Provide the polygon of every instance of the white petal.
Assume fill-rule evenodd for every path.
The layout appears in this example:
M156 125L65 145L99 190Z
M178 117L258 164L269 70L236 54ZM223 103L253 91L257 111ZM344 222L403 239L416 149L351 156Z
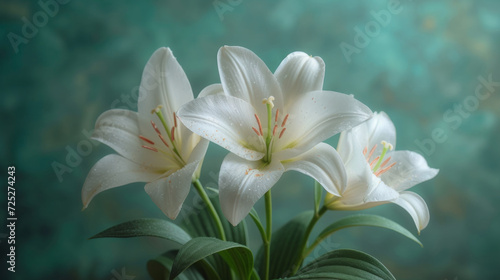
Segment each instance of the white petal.
M174 124L173 113L182 105L194 99L191 87L186 75L169 48L161 48L153 53L146 66L143 72L139 93L138 110L140 116L146 119L150 119L151 115L151 111L159 105L163 106L164 116L170 128Z
M419 233L428 225L430 218L429 211L425 201L417 194L413 192L407 192L409 191L401 193L399 198L392 202L398 205L405 209L412 217L414 221Z
M212 95L225 95L223 88L221 84L213 84L204 88L199 94L197 98L200 98Z
M393 149L397 148L396 147L396 132L395 127L393 123L385 112L374 113L372 118L365 122L353 128L352 132L357 140L358 138L362 148L367 147L369 152L376 144L376 148L373 153L372 159L380 155L383 149L382 141L385 141L393 145Z
M302 52L295 52L288 55L281 63L275 72L275 75L280 85L283 95L286 100L287 104L299 97L301 95L307 92L321 90L322 90L325 71L325 65L323 61L320 57L312 57Z
M366 194L365 201L366 203L375 202L388 202L395 199L399 197L399 193L395 190L389 186L386 185L382 180L374 175L372 175L372 179L370 183L368 184L373 185L375 185L369 189L371 189L367 195Z
M142 147L144 144L139 137L140 134L138 124L139 121L137 113L128 110L116 109L106 111L100 115L96 122L95 130L92 134L93 138L107 145L126 158L146 167L165 167L166 163L164 159L157 153Z
M342 160L334 148L324 143L320 143L308 151L294 158L282 162L282 163L286 170L294 170L310 176L320 183L327 191L335 195L339 196L345 187L347 182L347 175Z
M154 202L162 211L166 215L171 219L175 219L180 211L183 203L187 196L191 187L192 177L198 166L199 160L186 165L181 169L176 171L169 176L168 177L159 179L150 183L145 186L145 190Z
M252 106L244 100L230 96L214 95L196 99L188 103L179 109L178 114L183 124L195 133L248 160L257 160L263 157L265 152L265 144L262 138L253 131L252 127L258 128L257 122L254 116L255 112Z
M338 133L361 123L371 117L372 113L370 109L362 103L358 101L351 96L335 92L325 91L317 91L304 94L293 104L289 111L289 117L283 138L278 141L278 150L287 149L296 149L304 151L307 150L326 139Z
M236 225L243 219L244 219L256 202L277 182L284 172L284 168L279 161L274 160L266 166L260 161L247 161L233 154L228 154L223 161L219 177L220 202L222 210L224 214L231 224Z
M279 84L274 76L261 59L248 49L241 47L233 47L228 46L220 48L218 55L219 72L223 88L226 94L240 98L252 104L260 116L266 116L267 112L266 106L262 104L262 100L272 95L275 97L274 103L277 108L283 108L283 96Z
M337 150L343 161L349 178L350 178L350 181L356 180L361 181L368 181L373 174L362 151L363 151L363 147L359 143L359 139L356 138L351 129L341 133L339 138Z
M158 178L161 174L137 164L118 155L112 154L104 157L97 162L92 168L88 174L82 189L82 197L83 207L86 208L95 195L108 189L136 182L148 182Z
M396 162L396 164L389 170L381 175L381 179L388 185L400 192L420 183L432 179L438 174L439 170L429 167L425 159L420 154L409 151L397 151L386 154L391 157L391 162Z

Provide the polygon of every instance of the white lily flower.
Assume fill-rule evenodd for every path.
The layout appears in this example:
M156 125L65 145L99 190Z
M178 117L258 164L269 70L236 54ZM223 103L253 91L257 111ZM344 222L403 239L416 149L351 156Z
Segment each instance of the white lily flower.
M417 184L431 179L437 175L438 170L429 167L425 159L417 153L409 151L393 151L396 143L396 131L393 123L384 112L374 114L373 118L363 124L341 133L337 149L343 160L346 168L348 180L346 189L339 196L328 194L325 199L325 203L329 209L342 210L360 210L391 202L403 207L412 217L419 232L427 226L430 218L428 207L423 199L417 194L406 190Z
M157 206L171 219L175 219L179 212L185 199L189 192L192 180L198 178L202 161L207 149L209 142L188 130L182 123L177 121L176 110L182 105L194 99L190 84L183 70L169 48L159 48L150 58L144 70L139 91L138 106L138 112L120 109L114 109L104 112L96 122L93 138L113 148L119 155L114 154L105 156L95 164L89 173L82 189L82 201L85 209L95 195L105 190L135 182L148 182L145 186L146 191Z
M206 97L197 99L181 107L178 112L180 120L192 131L230 151L222 163L219 182L221 208L226 217L233 225L237 225L248 213L253 206L279 179L286 170L296 170L314 178L329 192L338 195L346 182L345 170L338 154L331 146L320 142L343 130L347 129L368 119L372 113L370 109L352 97L341 93L322 91L325 67L321 58L313 57L301 52L294 52L286 57L273 75L264 63L250 50L240 47L222 47L218 54L218 64L222 85L213 85L206 88L203 92Z

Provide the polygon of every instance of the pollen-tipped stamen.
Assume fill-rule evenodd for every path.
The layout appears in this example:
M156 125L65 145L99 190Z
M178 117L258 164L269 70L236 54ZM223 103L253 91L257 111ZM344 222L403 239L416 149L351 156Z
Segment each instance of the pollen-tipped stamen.
M289 114L287 114L284 119L281 125L281 127L284 127L285 126L289 116Z
M156 152L158 152L158 148L157 150L156 148L144 145L143 145L140 147Z
M172 150L184 165L185 163L177 149L175 142L175 138L174 134L176 125L176 116L174 112L174 126L170 129L163 115L162 110L163 106L159 104L156 108L151 111L153 115L153 113L157 115L157 116L160 120L168 136L168 139L171 140L172 146ZM159 136L161 133L154 123L155 122L151 121L152 124ZM164 139L161 140L165 143Z
M369 160L373 154L377 146L377 144L375 144L370 151L367 158L367 161L369 161Z
M259 136L261 136L261 135L258 130L254 127L252 127L253 131Z
M396 162L393 163L387 167L382 169L375 173L375 177L376 175L377 177L381 175L389 170L395 165L396 165Z
M261 137L263 134L263 132L261 122L257 114L254 114L255 117L258 124L259 130Z
M141 135L139 135L139 138L144 141L152 145L155 145L155 143L151 140Z

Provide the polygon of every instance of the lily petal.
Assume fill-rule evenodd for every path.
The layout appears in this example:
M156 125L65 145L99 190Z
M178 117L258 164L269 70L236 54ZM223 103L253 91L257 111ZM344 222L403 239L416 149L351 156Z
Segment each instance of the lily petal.
M83 186L81 195L82 195L83 208L85 209L93 198L97 194L108 189L125 185L130 183L139 182L146 182L151 181L159 177L161 173L143 167L121 156L114 154L105 156L101 159L93 166L88 175Z
M227 46L220 48L218 54L218 58L219 72L223 88L226 94L243 99L252 105L258 111L258 115L262 116L266 116L267 112L266 106L262 106L262 100L272 95L275 97L274 103L277 108L283 108L283 98L281 89L275 77L260 58L251 51L242 47L236 47Z
M189 192L193 174L198 167L199 161L195 161L186 165L181 169L176 171L167 177L159 179L145 185L145 190L154 202L162 211L166 215L171 219L175 219L180 211L183 203Z
M140 134L138 125L139 119L137 113L128 110L118 109L114 109L103 112L96 121L96 125L92 135L93 139L97 140L112 148L118 153L124 157L138 164L148 167L165 167L166 161L157 153L142 147L143 144L139 137Z
M244 100L231 96L213 95L191 101L179 109L178 115L184 125L195 133L248 160L256 160L260 159L264 156L265 148L265 142L253 131L252 127L258 127L256 120L254 116L255 112L252 106Z
M300 172L313 178L317 181L330 193L339 196L344 189L347 183L347 175L341 158L334 148L327 144L323 143L320 143L310 150L294 158L282 162L283 165L286 171L293 170Z
M425 202L422 197L417 194L413 192L406 191L401 193L399 198L392 202L401 207L407 211L412 217L414 221L419 233L428 225L430 218L429 210Z
M223 88L221 84L213 84L204 88L199 94L197 98L200 98L212 95L225 95Z
M438 174L439 170L429 167L424 157L417 153L409 151L395 151L387 154L391 157L391 162L396 162L396 164L388 171L381 175L381 179L388 185L400 192L412 187L422 182L432 179Z
M289 119L287 125L286 136L284 141L279 141L280 150L287 149L293 149L305 151L326 139L340 132L351 128L372 117L372 112L368 107L351 96L335 92L327 91L314 91L302 95L291 107L289 111Z
M382 141L385 141L393 145L393 149L397 148L396 147L396 131L395 127L393 123L385 112L375 112L371 119L357 126L352 129L352 133L354 134L356 139L363 140L359 142L362 146L361 148L367 147L368 150L371 150L376 144L376 147L373 153L375 155L380 155L383 149Z
M320 57L312 57L302 52L295 52L288 55L281 63L275 72L275 76L279 82L283 95L289 105L301 95L307 92L321 90L323 86L325 71L325 65L323 61Z
M180 106L194 99L190 83L185 73L169 48L160 48L153 53L146 66L143 72L139 91L138 112L140 116L146 119L150 119L151 115L151 111L161 104L165 114L164 116L170 126L174 123L173 114Z
M219 178L220 202L223 213L230 223L235 226L246 216L257 201L277 182L284 172L284 168L279 161L273 160L270 164L266 166L260 161L248 161L241 158L236 155L230 153L225 158L222 164Z

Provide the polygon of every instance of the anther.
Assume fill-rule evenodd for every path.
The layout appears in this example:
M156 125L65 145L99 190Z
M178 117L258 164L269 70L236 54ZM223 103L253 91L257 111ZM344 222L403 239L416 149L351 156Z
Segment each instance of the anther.
M174 133L175 127L176 126L172 127L171 132L171 141L174 142L175 136L174 138Z
M367 147L365 145L365 148L363 150L363 155L366 156L367 151Z
M258 130L254 127L252 127L253 131L259 136L261 136Z
M396 165L396 162L393 163L387 167L375 173L375 176L379 176L386 172L390 169L395 165Z
M284 127L279 136L279 140L281 138L285 131L287 129L285 128Z
M260 135L263 135L262 127L261 122L258 116L256 115L258 114L254 114L255 117L257 121L259 128Z
M177 121L176 114L174 111L173 115L174 121L174 127L177 127Z
M279 110L279 109L276 110L275 120L276 124L278 122ZM273 134L274 136L274 133Z
M370 152L369 153L368 158L367 156L367 161L370 159L375 150L377 146L377 144L375 144L372 148Z
M152 145L156 144L155 143L149 139L141 135L139 135L139 138L144 141Z
M276 133L276 131L278 127L278 125L275 125L273 131L272 135L274 136Z
M383 167L390 161L391 157L389 157L380 165L381 169Z
M378 161L380 157L376 157L370 164L370 168L373 168L373 165Z
M169 147L168 143L166 141L161 134L158 135L159 137L166 146L167 147Z
M143 145L142 146L142 147L155 152L159 152L158 151L156 148Z
M161 133L157 126L156 125L152 120L151 123L154 129L158 135L161 135Z
M288 119L289 115L290 114L287 114L284 119L281 125L281 127L284 127Z

